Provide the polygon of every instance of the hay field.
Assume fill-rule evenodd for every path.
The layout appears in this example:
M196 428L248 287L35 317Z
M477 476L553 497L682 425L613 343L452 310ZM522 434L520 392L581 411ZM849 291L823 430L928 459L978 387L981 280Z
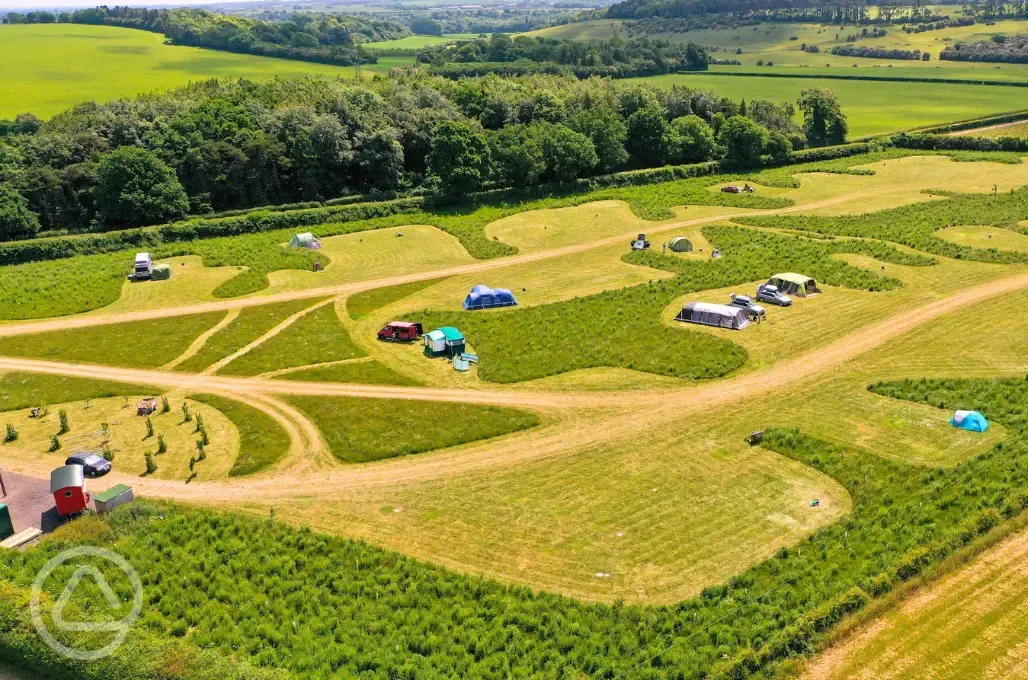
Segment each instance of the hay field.
M134 95L168 89L211 78L262 78L298 76L307 73L353 78L353 69L328 65L224 52L191 47L166 45L162 35L140 30L103 26L62 24L0 25L0 70L4 73L3 84L4 94L0 101L0 118L13 118L17 113L30 112L44 119L77 103L88 101L104 102ZM364 68L369 71L386 71L394 65L385 63Z

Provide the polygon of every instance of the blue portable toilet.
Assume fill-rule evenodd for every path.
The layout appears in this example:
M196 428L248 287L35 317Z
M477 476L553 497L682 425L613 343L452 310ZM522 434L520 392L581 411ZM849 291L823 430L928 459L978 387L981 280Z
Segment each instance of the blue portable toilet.
M475 286L467 296L463 304L463 309L468 310L487 309L501 307L516 306L518 303L510 290L501 288L493 289L487 286L479 284Z
M950 422L954 427L976 432L983 432L988 428L989 424L986 418L980 413L976 411L957 410Z

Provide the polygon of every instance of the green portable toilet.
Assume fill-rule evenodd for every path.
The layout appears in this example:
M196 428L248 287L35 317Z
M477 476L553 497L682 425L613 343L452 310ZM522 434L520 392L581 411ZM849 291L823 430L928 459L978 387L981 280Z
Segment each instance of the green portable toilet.
M6 539L15 533L9 509L6 505L0 503L0 540Z

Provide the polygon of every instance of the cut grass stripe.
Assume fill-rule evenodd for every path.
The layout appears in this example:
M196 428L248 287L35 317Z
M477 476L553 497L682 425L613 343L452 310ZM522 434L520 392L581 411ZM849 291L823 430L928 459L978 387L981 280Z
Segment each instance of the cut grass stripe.
M163 391L157 387L75 377L14 372L0 376L0 411L9 411L52 404L122 396L129 396L145 394L159 394Z
M210 338L196 354L177 366L175 370L191 372L199 371L236 352L263 335L289 317L318 302L317 300L303 299L254 307L244 308L233 322Z
M351 319L357 320L379 309L423 290L434 284L442 281L450 277L443 277L434 279L419 281L373 289L357 293L346 300L346 308Z
M240 436L239 454L229 472L229 476L242 476L254 473L265 469L286 456L290 445L289 435L282 426L271 417L259 410L235 400L208 394L190 395L189 398L209 405L224 414L238 429Z
M337 316L334 304L327 304L307 314L265 342L227 364L218 373L223 375L252 376L276 370L362 357L365 353L354 344L348 332Z
M333 455L345 463L360 463L434 450L503 435L538 425L540 420L536 414L520 409L452 403L342 397L290 396L284 398L310 418L323 434Z
M92 363L137 368L153 368L162 366L182 354L196 338L224 318L227 312L219 311L175 317L171 319L156 319L103 325L35 334L19 335L0 339L0 356L24 357L78 363Z
M396 385L403 386L419 386L425 383L397 372L376 360L347 363L338 363L291 372L278 376L281 379L301 381L318 382Z

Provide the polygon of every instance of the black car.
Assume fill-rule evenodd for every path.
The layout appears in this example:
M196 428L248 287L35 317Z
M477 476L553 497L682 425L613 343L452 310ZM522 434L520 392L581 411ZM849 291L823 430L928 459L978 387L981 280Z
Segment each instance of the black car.
M78 453L69 457L66 461L65 465L78 465L83 467L85 476L95 477L104 475L111 471L111 463L103 458L94 454L84 453Z

